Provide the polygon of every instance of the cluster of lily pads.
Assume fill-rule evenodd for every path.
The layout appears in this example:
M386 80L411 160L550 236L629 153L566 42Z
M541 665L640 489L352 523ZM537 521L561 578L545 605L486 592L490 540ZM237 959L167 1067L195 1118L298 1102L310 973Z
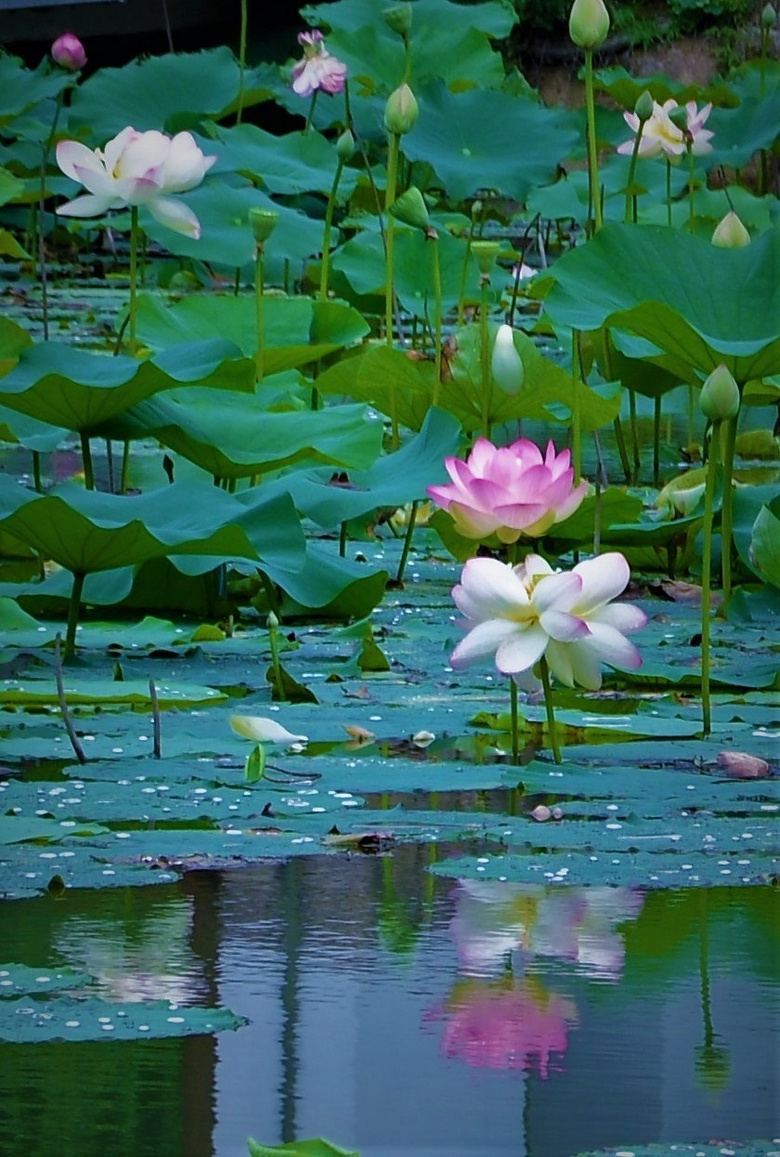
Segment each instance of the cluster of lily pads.
M290 701L308 735L334 713L343 690L315 694L306 684L419 670L440 684L420 717L402 678L388 689L397 725L383 741L412 736L412 751L437 764L521 757L522 739L546 729L556 762L576 778L577 758L563 762L560 729L593 727L604 662L630 703L621 730L632 736L722 736L696 750L714 767L724 731L740 726L748 765L769 738L774 718L762 697L775 681L767 636L780 587L780 495L772 421L780 397L780 261L777 184L780 67L765 55L703 89L593 64L609 25L602 0L576 0L571 39L585 52L586 112L547 108L500 48L514 30L510 6L415 0L380 12L368 0L343 0L305 10L302 60L283 66L238 61L227 48L137 60L80 77L88 54L70 40L35 70L0 55L0 253L35 276L37 312L24 325L0 318L0 434L30 454L32 485L0 476L0 548L6 561L1 608L14 648L6 653L9 758L56 757L70 742L78 777L117 780L117 764L144 753L116 736L127 731L127 717L32 735L20 707L218 702L206 721L170 747L208 763L209 797L191 787L192 771L159 764L213 829L194 838L123 831L136 856L111 883L158 871L166 846L182 866L198 855L268 854L261 814L285 817L275 852L342 846L322 842L345 787L368 791L340 762L314 837L300 833L301 812L311 801L290 803L290 774L315 784L325 774L311 749L306 772L283 773L284 804L267 771L268 700ZM96 687L93 661L104 659L105 632L80 623L82 607L191 611L205 621L179 640L175 626L146 619L134 645L147 660L186 641L194 651L249 656L267 677L250 685L253 711L236 729L261 744L236 777L226 681L199 669L199 684L165 698L176 677ZM86 348L77 336L51 333L50 290L64 258L90 260L107 239L130 291L110 342ZM96 821L84 804L58 819L27 784L7 817L10 840L61 842L55 822ZM74 881L117 872L116 854L108 851L128 805L118 792L105 821L77 828L102 855L81 860ZM613 603L628 585L630 565L672 599L703 597L669 633L656 604ZM53 628L38 619L67 607L64 659L86 664L87 678L39 679L38 664L60 647ZM489 660L509 678L509 716L480 675L453 677L449 668ZM415 654L400 626L399 596L412 559L408 609L437 649ZM82 477L52 486L45 465L57 448L79 445ZM392 838L440 838L443 820L418 812ZM350 620L352 636L289 633L299 621ZM458 643L446 590L467 563L454 597L471 632ZM10 858L14 895L45 881ZM365 810L347 841L385 830L381 815ZM351 636L357 651L341 673L321 666ZM374 729L350 717L350 743L377 742ZM710 587L722 588L722 617L711 623ZM663 701L651 724L638 688ZM481 784L505 785L506 770L475 773ZM584 771L583 800L599 796L602 784ZM632 882L651 876L652 863L631 861ZM430 788L414 759L407 788ZM458 820L457 838L493 837ZM548 763L533 770L554 803ZM573 830L546 850L569 856ZM289 131L259 127L274 110ZM483 727L478 745L462 741L469 726ZM69 881L59 850L51 877ZM671 643L694 641L668 662Z

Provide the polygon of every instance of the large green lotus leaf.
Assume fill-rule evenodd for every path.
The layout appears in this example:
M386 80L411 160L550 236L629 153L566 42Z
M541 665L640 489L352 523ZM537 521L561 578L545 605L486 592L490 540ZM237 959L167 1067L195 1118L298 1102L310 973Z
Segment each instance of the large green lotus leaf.
M654 100L661 104L671 98L682 105L692 100L700 104L710 101L719 104L736 104L738 99L723 81L717 80L708 86L682 81L676 81L663 74L657 74L635 78L623 66L614 66L594 71L594 86L597 91L604 92L625 109L633 111L638 97L646 90L650 92Z
M358 354L340 361L328 369L316 379L316 387L322 394L347 395L370 404L386 414L395 414L399 422L410 429L419 431L431 406L433 391L433 364L412 360L400 351L383 344L370 346Z
M313 411L269 412L262 407L259 398L223 392L216 396L211 390L185 389L141 402L101 431L107 436L125 440L151 436L217 478L243 478L294 465L299 462L324 463L335 467L365 469L373 463L381 451L382 423L370 419L363 405L346 405Z
M737 109L714 109L707 122L707 128L714 131L712 153L703 158L708 168L719 164L739 169L746 164L758 149L772 149L778 137L780 120L780 88L775 88L762 97L746 97Z
M187 203L197 216L203 230L198 240L176 232L161 224L147 212L142 212L142 223L146 233L171 253L233 270L254 263L255 242L248 220L249 209L256 207L278 212L278 221L271 238L266 245L266 273L277 283L281 283L284 273L284 262L289 261L295 270L312 255L322 250L323 226L303 213L271 200L266 194L247 184L237 186L209 179L186 195Z
M360 1157L359 1151L345 1149L322 1138L316 1138L290 1142L276 1146L267 1146L258 1142L250 1137L247 1141L249 1153L249 1157Z
M461 200L481 190L489 190L522 202L532 187L552 181L559 165L577 144L581 134L573 127L569 111L549 109L526 97L493 91L471 91L456 95L443 86L430 88L422 97L424 112L413 129L403 139L404 154L411 160L430 163L451 198Z
M208 1034L241 1027L247 1023L246 1019L224 1008L183 1007L163 1001L116 1004L96 998L58 997L42 1001L25 998L0 1002L0 1040L18 1043L38 1043L44 1041L88 1041L157 1039Z
M84 574L131 565L172 553L211 554L226 558L260 559L246 532L235 523L239 512L233 497L206 483L178 483L141 495L128 497L84 490L68 482L41 496L24 490L12 479L0 476L0 527L72 572Z
M44 342L22 351L17 368L0 380L0 399L4 405L44 422L81 432L90 431L152 394L183 384L195 383L239 390L252 389L255 371L253 363L247 358L241 358L239 348L221 338L182 344L144 362L125 356L109 357L70 347L59 342Z
M774 502L778 495L778 486L770 484L763 485L739 485L735 488L733 496L733 538L740 558L747 568L760 578L765 577L759 569L753 553L753 537L755 523L764 508L774 509ZM764 528L770 531L770 539L764 543L764 547L770 547L771 537L771 523ZM770 548L768 560L772 558Z
M170 133L185 127L191 128L206 118L218 120L234 105L239 89L239 68L237 60L229 48L222 46L194 53L168 54L137 59L120 68L101 68L75 89L70 112L70 130L79 137L88 136L100 147L129 124L140 131L162 129ZM246 84L245 105L250 105L269 96L255 82Z
M33 339L27 331L6 317L0 317L0 378L6 374L15 366L22 351L30 347L33 343Z
M24 184L10 172L4 168L0 168L0 205L3 205L13 200L21 195L24 190Z
M387 570L378 570L333 554L324 547L308 542L304 564L293 571L281 567L267 568L270 577L285 592L280 608L286 617L301 615L317 609L318 615L332 618L359 619L366 617L381 602L388 576Z
M490 39L502 39L509 34L518 17L511 5L503 2L481 3L465 7L447 0L415 0L411 32L412 83L416 86L425 78L440 78L452 87L471 88L475 85L499 85L505 76L500 55L490 46ZM325 8L320 4L301 9L301 16L314 25L326 24L328 31L327 44L329 50L348 65L350 77L372 91L379 89L388 92L396 88L406 71L402 39L387 26L373 0L339 0Z
M780 498L776 498L771 504L762 507L753 526L750 554L753 565L762 578L780 588Z
M628 1144L622 1145L618 1148L608 1148L578 1153L575 1157L622 1157L629 1149L633 1157L722 1157L724 1146L735 1157L767 1157L771 1150L776 1147L776 1142L768 1140L744 1141L727 1141L712 1144L697 1142L693 1144L689 1143Z
M68 430L43 422L0 405L0 440L20 444L28 449L46 453L55 450L68 435Z
M394 288L403 310L417 317L427 317L432 325L434 313L434 282L433 263L435 252L432 244L421 231L396 225L394 257ZM344 274L354 291L360 295L383 294L386 280L386 259L382 238L376 231L364 230L351 238L334 253L331 268ZM465 242L458 240L444 229L440 229L438 247L443 311L452 310L457 303L465 253ZM477 284L479 275L475 260L468 257L469 285Z
M41 102L58 96L71 82L71 76L64 70L53 70L49 68L48 61L44 59L34 71L26 68L20 58L4 53L0 57L0 127L8 125L20 115Z
M334 144L317 132L297 131L277 136L250 124L242 124L229 128L219 128L213 148L219 158L212 171L215 176L221 173L237 173L261 181L270 193L292 196L312 191L328 195L332 188L338 158ZM354 190L358 177L357 169L343 168L338 187L339 198L348 198Z
M427 486L445 480L444 458L457 452L460 436L460 426L453 417L433 407L428 412L420 432L409 440L397 451L380 458L368 471L350 471L347 481L334 486L327 472L296 473L281 480L281 484L288 486L297 508L306 516L324 528L331 529L348 520L359 517L381 507L396 507L423 497Z
M121 704L147 708L151 705L149 683L139 680L79 679L68 674L64 682L66 701L72 705L102 705ZM7 679L0 688L0 703L7 705L55 705L60 701L54 680L28 679ZM156 689L160 708L199 706L226 700L226 694L212 688L185 683L163 681Z
M648 340L665 353L666 368L687 378L692 368L706 375L723 361L740 382L778 372L780 364L780 224L741 249L720 249L705 240L662 227L611 225L602 229L591 241L563 256L549 273L555 283L544 304L552 323L589 331L606 325L624 328Z
M368 333L369 327L357 311L338 301L319 302L303 296L291 297L267 296L264 303L264 373L269 376L319 360L345 346L358 342ZM209 337L218 337L235 343L246 357L254 357L257 347L256 308L254 296L187 297L169 307L157 297L145 295L139 299L138 330L140 338L153 349L163 349L174 343L194 342Z
M88 974L68 967L49 969L43 967L38 968L16 963L0 964L0 998L14 997L82 988L90 984L93 978Z

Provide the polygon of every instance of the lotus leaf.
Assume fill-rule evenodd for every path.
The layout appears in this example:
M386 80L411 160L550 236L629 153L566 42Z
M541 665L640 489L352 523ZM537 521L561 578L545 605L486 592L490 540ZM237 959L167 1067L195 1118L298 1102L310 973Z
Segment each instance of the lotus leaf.
M218 160L212 171L214 175L237 172L253 180L259 180L271 194L294 195L309 192L330 193L338 160L334 145L317 132L294 131L281 136L270 133L250 124L242 124L229 128L217 129L217 141L211 146L218 156ZM339 198L349 197L354 190L358 177L357 171L348 167L343 170L339 183Z

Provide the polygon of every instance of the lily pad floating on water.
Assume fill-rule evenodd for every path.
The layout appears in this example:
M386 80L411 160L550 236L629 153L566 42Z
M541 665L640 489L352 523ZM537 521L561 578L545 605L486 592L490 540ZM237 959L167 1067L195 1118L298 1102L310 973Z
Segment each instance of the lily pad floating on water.
M247 1019L223 1008L184 1007L164 1001L127 1003L117 1004L94 998L60 997L44 1000L24 998L0 1001L0 1040L15 1043L36 1043L44 1041L82 1041L158 1039L196 1035L206 1035L247 1025Z
M250 1157L360 1157L359 1151L344 1149L323 1138L317 1138L290 1142L277 1146L267 1146L258 1142L250 1137L247 1142Z
M17 963L0 964L0 999L22 995L45 994L58 991L82 988L91 983L93 979L89 974L66 967L52 969L44 968L37 968Z
M780 1138L772 1140L733 1141L724 1139L707 1143L662 1143L646 1145L627 1145L578 1153L575 1157L687 1157L725 1157L775 1157L780 1150Z

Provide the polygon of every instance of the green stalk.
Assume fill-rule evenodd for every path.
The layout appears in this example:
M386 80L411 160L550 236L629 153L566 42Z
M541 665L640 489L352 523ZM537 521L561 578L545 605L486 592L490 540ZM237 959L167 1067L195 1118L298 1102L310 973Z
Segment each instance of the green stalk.
M704 522L703 529L704 539L702 561L701 626L701 676L703 737L709 736L711 729L710 666L710 632L711 610L710 603L711 579L712 542L715 491L717 482L718 454L721 430L721 421L715 421L712 426L707 464Z
M671 227L673 223L672 216L671 174L671 163L668 157L666 157L666 193L667 215L667 224Z
M95 490L95 485L93 463L89 438L85 432L81 432L80 437L81 449L84 473L85 487L88 490Z
M457 320L458 326L463 326L465 322L465 296L469 264L470 252L471 254L470 246L475 230L475 221L472 219L470 226L464 257L461 270L457 311Z
M639 480L641 468L641 456L637 417L637 410L636 393L630 386L628 390L629 396L630 425L633 469L632 467L631 480L632 484L637 484Z
M389 139L385 201L385 241L386 263L385 312L386 341L388 348L393 348L394 310L394 276L393 271L394 249L394 219L389 210L395 200L400 144L400 134L390 132ZM392 435L392 448L397 449L400 444L400 437L394 386L390 394L390 412Z
M255 360L256 368L256 378L258 383L262 382L264 373L264 351L265 329L264 306L264 248L262 244L258 244L256 249L255 272L255 292L257 347Z
M574 471L574 484L578 485L581 479L582 467L582 440L581 417L581 403L578 387L581 375L581 332L575 329L572 332L572 463Z
M593 73L593 49L585 48L585 86L587 121L588 161L589 191L590 199L593 208L596 232L603 226L602 208L598 174L598 162Z
M81 600L85 578L85 574L78 572L73 573L73 583L69 602L65 645L64 658L66 662L72 659L75 655L75 640Z
M516 766L519 762L519 721L518 698L518 688L514 679L510 674L510 706L511 728L511 741L512 763Z
M723 490L721 520L722 557L721 562L722 571L723 605L727 606L731 593L732 585L731 562L731 553L733 537L733 470L736 438L739 414L733 418L729 419L724 423L723 470Z
M438 235L430 238L433 246L432 253L432 265L434 296L434 322L435 334L434 365L434 384L432 398L432 405L436 406L438 402L441 384L442 348L443 340L442 322L443 308L443 299Z
M642 121L635 136L629 168L626 191L624 221L626 223L633 223L635 219L636 196L631 191L633 187L637 165L641 139L644 129L645 122Z
M490 283L489 278L483 275L481 281L480 328L480 355L482 398L482 430L485 438L490 439L491 431L490 416L491 394L491 381L488 318L488 291Z
M304 133L308 133L311 129L313 121L313 117L316 103L319 91L319 89L315 89L312 96L307 117L304 128Z
M36 226L39 270L41 281L41 299L43 319L43 335L45 341L49 339L48 286L44 233L45 219L45 191L48 160L56 132L58 121L62 110L64 93L60 92L57 96L54 116L48 138L42 149L40 177L38 215Z
M328 289L330 258L330 242L333 218L338 188L343 168L343 163L339 157L337 164L334 177L327 204L324 225L321 271L319 294L322 301L328 301Z
M246 62L247 28L248 23L247 0L240 0L241 17L239 51L239 83L238 100L236 116L236 124L240 124L242 119L244 97Z
M37 493L43 493L41 465L41 456L39 451L32 450L32 460L34 487Z
M662 411L662 399L660 395L654 399L653 445L653 481L655 486L660 486L660 434Z
M129 353L134 356L137 348L136 334L137 316L138 246L139 236L138 207L134 205L131 209L130 260L129 289Z
M629 462L626 442L620 417L616 415L613 421L613 425L616 443L626 483L630 485L631 479L631 468Z
M556 764L560 764L562 760L554 712L553 699L549 670L544 654L540 660L540 675L544 692L547 723L551 746Z
M274 679L277 695L271 698L285 699L283 676L279 652L278 635L279 620L274 612L270 612L267 619L267 623Z
M694 168L694 158L691 140L688 138L687 149L689 176L688 184L689 188L689 230L693 231L693 222L695 214Z
M396 583L402 584L410 550L416 521L416 515L419 502L416 500L412 502L403 545L402 552L396 576Z

